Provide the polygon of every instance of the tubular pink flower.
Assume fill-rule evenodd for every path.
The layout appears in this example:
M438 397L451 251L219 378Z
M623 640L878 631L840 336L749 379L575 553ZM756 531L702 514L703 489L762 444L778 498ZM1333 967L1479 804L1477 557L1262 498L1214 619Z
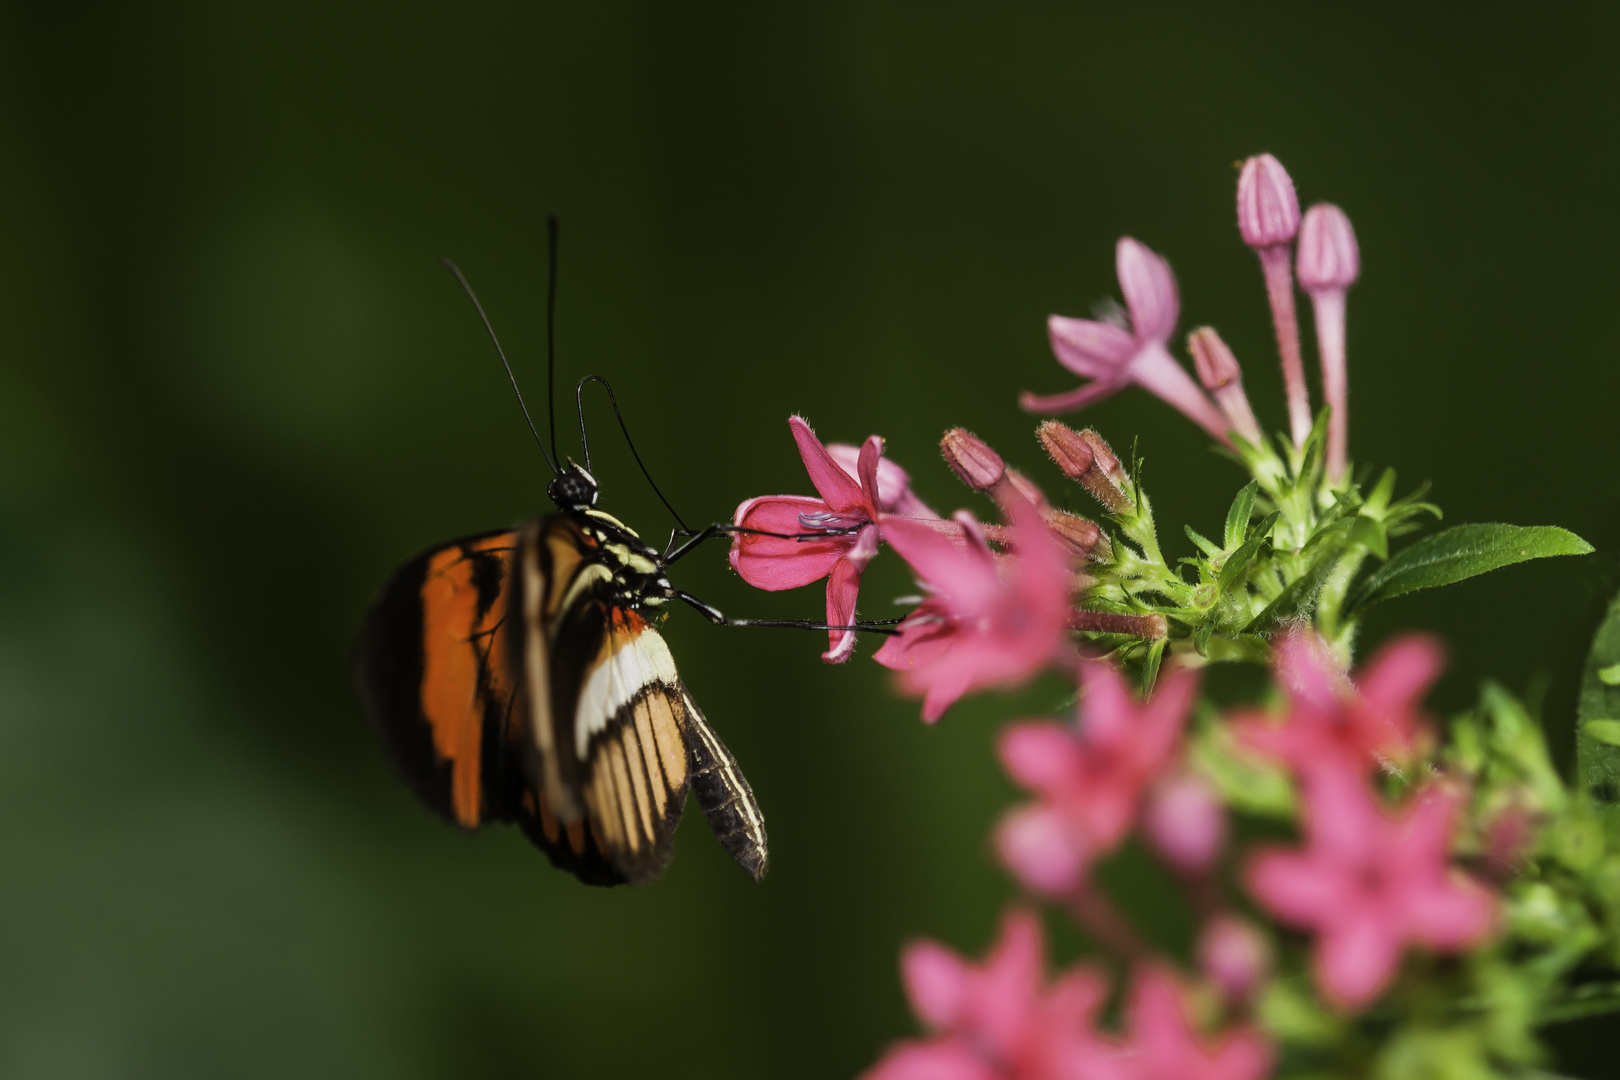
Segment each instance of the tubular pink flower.
M1155 963L1138 970L1125 1005L1124 1014L1129 1033L1122 1062L1132 1080L1260 1080L1267 1075L1272 1061L1271 1047L1259 1033L1247 1028L1235 1029L1215 1040L1205 1041L1192 1025L1181 984L1169 970Z
M1070 412L1108 397L1134 382L1184 413L1224 445L1230 445L1226 435L1227 425L1220 412L1165 347L1180 313L1175 279L1167 263L1144 245L1126 236L1117 243L1116 272L1130 314L1131 331L1107 323L1052 315L1048 321L1050 341L1057 361L1070 371L1093 381L1073 391L1052 396L1022 395L1021 405L1027 411L1043 414Z
M1261 431L1242 386L1240 367L1231 351L1212 327L1202 327L1190 332L1188 343L1200 381L1216 400L1232 429L1253 446L1261 442Z
M1375 763L1393 767L1415 758L1431 728L1420 707L1422 697L1443 668L1443 653L1437 641L1424 635L1407 635L1386 644L1352 679L1338 668L1321 639L1306 631L1296 631L1283 638L1276 647L1276 681L1289 695L1288 715L1282 724L1252 713L1234 715L1234 728L1241 742L1286 761L1308 784L1318 772L1345 764L1364 772Z
M910 491L905 470L882 459L882 439L871 435L860 449L823 446L805 420L794 415L788 422L809 476L821 498L785 495L756 497L740 504L733 518L737 526L775 535L734 534L729 558L734 569L752 586L771 591L796 588L828 577L826 607L828 624L843 626L854 620L861 573L878 551L880 515L909 510L933 516ZM856 635L852 630L829 631L829 650L822 655L827 663L842 663L853 654ZM839 459L855 454L853 475ZM793 539L798 536L817 536L809 540Z
M1284 167L1270 153L1247 158L1240 173L1237 202L1240 231L1246 244L1255 250L1261 261L1282 364L1292 439L1296 447L1302 446L1312 426L1301 355L1290 263L1290 248L1301 222L1294 186Z
M1336 206L1319 203L1306 212L1299 239L1296 270L1301 285L1312 297L1323 380L1323 395L1330 408L1326 463L1331 480L1342 480L1346 468L1348 427L1345 316L1347 290L1359 276L1359 249L1348 217Z
M1045 948L1039 920L1031 912L1014 910L1004 918L1001 937L980 966L929 940L910 943L902 953L902 980L917 1017L936 1034L928 1041L900 1043L862 1077L868 1080L1129 1080L1116 1063L1117 1049L1093 1031L1096 1015L1107 998L1107 984L1099 972L1081 966L1045 987Z
M1045 895L1066 895L1079 887L1090 861L1118 846L1136 821L1144 792L1175 759L1181 731L1196 694L1197 678L1190 670L1177 669L1163 677L1151 701L1137 703L1119 670L1103 661L1085 661L1082 666L1082 696L1078 726L1042 721L1019 722L1004 730L997 748L1008 775L1019 785L1038 794L1039 802L1013 810L998 828L994 843L1003 862L1028 888Z
M965 540L954 537L934 523L897 516L883 519L883 535L933 593L901 622L898 635L888 639L875 655L876 661L898 672L904 690L924 697L923 719L932 724L962 695L984 687L1017 685L1058 657L1065 640L1071 567L1065 549L1046 528L1037 509L1025 501L1012 519L1012 555L1005 557L1011 570L1003 579L997 560L971 516L964 519Z
M1413 797L1398 817L1379 808L1362 772L1340 768L1321 771L1307 790L1305 817L1306 845L1303 850L1263 849L1250 858L1245 874L1246 886L1259 902L1281 920L1316 933L1313 958L1316 982L1323 995L1341 1007L1358 1010L1378 997L1394 977L1403 948L1414 943L1442 952L1459 952L1484 941L1495 922L1495 897L1480 884L1451 865L1448 855L1458 798L1434 784Z

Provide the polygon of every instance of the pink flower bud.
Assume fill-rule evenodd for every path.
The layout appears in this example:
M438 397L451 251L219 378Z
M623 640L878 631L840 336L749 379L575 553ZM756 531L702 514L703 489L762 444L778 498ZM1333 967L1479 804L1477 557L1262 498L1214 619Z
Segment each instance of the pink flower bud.
M1034 892L1055 896L1070 894L1079 887L1086 869L1086 854L1062 814L1041 804L1015 809L1005 817L994 832L994 844L1002 862L1014 876Z
M1060 541L1072 557L1088 558L1104 540L1101 530L1096 524L1080 516L1063 511L1051 510L1043 515L1049 529Z
M945 461L964 483L975 491L986 491L1000 482L1006 470L1003 460L994 450L971 433L961 428L952 428L946 432L941 441L941 448Z
M1197 963L1203 973L1219 986L1229 1001L1238 1004L1248 999L1265 977L1270 967L1270 949L1264 937L1249 922L1222 912L1207 922L1196 946Z
M1271 154L1262 154L1246 159L1240 173L1237 202L1240 231L1246 244L1257 249L1272 247L1292 241L1300 227L1300 211L1293 183L1283 166Z
M1125 513L1134 509L1134 502L1128 493L1129 481L1119 461L1103 439L1093 429L1077 432L1057 421L1046 421L1037 428L1037 437L1050 457L1068 477L1081 483L1111 513Z
M1218 854L1225 838L1225 819L1218 797L1207 782L1192 773L1183 772L1160 780L1150 796L1144 820L1145 834L1170 865L1184 873L1202 873L1209 868Z
M1300 230L1296 261L1296 274L1301 287L1312 293L1325 289L1344 289L1353 284L1359 276L1359 251L1354 232L1347 216L1335 205L1323 203L1312 206L1306 213Z
M1189 335L1188 343L1201 383L1212 393L1231 427L1252 444L1259 444L1261 432L1241 383L1241 370L1233 354L1213 328L1203 327L1195 330Z

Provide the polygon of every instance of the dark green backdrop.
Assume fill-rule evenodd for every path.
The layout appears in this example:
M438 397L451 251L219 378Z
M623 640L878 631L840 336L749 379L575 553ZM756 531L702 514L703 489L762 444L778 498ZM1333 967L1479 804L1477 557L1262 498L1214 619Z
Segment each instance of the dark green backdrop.
M730 865L694 815L665 880L638 891L582 888L504 829L469 838L431 819L392 777L348 686L350 645L365 601L396 561L427 543L535 514L547 479L473 313L436 259L453 254L478 286L535 400L543 397L544 213L564 216L561 372L610 375L657 476L689 518L722 518L746 495L808 490L783 421L800 410L831 440L881 433L936 508L969 504L933 449L946 425L970 425L1055 491L1014 395L1072 385L1047 354L1042 319L1113 294L1112 242L1128 232L1168 256L1181 278L1185 327L1214 321L1246 362L1258 409L1279 427L1281 398L1258 268L1234 230L1235 160L1268 149L1289 165L1304 199L1338 201L1356 222L1366 273L1351 300L1353 454L1432 482L1451 519L1564 524L1599 545L1600 556L1514 570L1380 611L1368 640L1414 624L1445 634L1456 658L1434 701L1455 709L1487 674L1520 689L1546 675L1549 725L1567 758L1574 679L1620 540L1615 16L1595 5L1553 11L1471 5L1378 15L1251 6L947 10L940 5L831 7L288 3L130 5L43 2L0 10L0 1075L26 1077L850 1076L910 1026L894 970L903 937L925 932L977 953L1012 890L985 856L984 832L1013 795L988 753L999 720L1056 703L1061 686L971 701L928 730L867 657L829 671L810 636L716 630L679 611L667 627L689 685L748 772L769 818L775 867L760 887ZM1214 530L1239 478L1192 426L1146 395L1126 394L1087 416L1120 445L1138 436L1169 548L1182 555L1181 522ZM681 567L681 583L734 612L815 614L821 594L756 595L729 574L719 547ZM597 472L614 512L660 536L668 521L603 423ZM875 567L867 613L908 587L891 556Z

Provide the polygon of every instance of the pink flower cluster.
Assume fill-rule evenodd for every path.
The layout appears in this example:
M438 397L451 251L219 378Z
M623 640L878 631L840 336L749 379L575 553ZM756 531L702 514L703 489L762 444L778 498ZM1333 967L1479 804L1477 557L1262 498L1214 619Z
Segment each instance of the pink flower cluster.
M1096 526L1075 517L1065 537L1050 524L1057 515L1033 486L1002 466L991 488L1007 520L1004 526L984 526L966 511L943 520L911 493L906 472L882 456L883 440L871 435L861 447L824 446L802 418L792 417L790 427L818 497L784 495L757 497L743 502L735 512L731 564L751 585L769 590L794 588L827 578L826 608L830 639L824 661L840 664L853 654L856 634L853 628L861 574L885 541L910 565L927 594L874 657L895 672L903 690L923 698L924 718L933 723L963 694L987 687L1016 685L1060 657L1066 649L1074 559L1099 541Z
M1304 804L1304 848L1267 847L1250 856L1243 875L1249 892L1281 921L1314 932L1315 981L1325 997L1344 1008L1362 1008L1382 993L1396 975L1403 949L1413 943L1441 952L1456 952L1481 943L1495 926L1495 899L1486 887L1451 864L1450 849L1460 795L1445 779L1428 781L1395 810L1387 809L1371 781L1374 772L1410 764L1429 731L1418 702L1441 669L1441 652L1433 640L1415 634L1390 643L1354 678L1344 675L1320 640L1300 630L1278 644L1277 681L1290 694L1289 710L1281 722L1251 714L1235 717L1234 726L1243 743L1286 764L1299 781Z
M1103 399L1134 383L1180 410L1227 447L1232 432L1254 445L1262 434L1244 392L1237 360L1212 328L1194 329L1188 341L1202 390L1167 350L1180 312L1176 281L1166 261L1134 238L1124 237L1116 247L1116 272L1129 316L1129 325L1051 315L1047 325L1054 356L1063 367L1091 381L1075 390L1047 396L1026 393L1021 401L1028 411L1046 414L1068 413ZM1329 475L1336 483L1346 475L1348 429L1345 324L1346 293L1359 275L1359 250L1349 220L1337 206L1322 203L1301 214L1292 179L1274 157L1265 153L1246 160L1238 180L1237 206L1240 234L1260 259L1281 360L1293 444L1302 446L1312 427L1294 299L1295 280L1312 297L1325 402L1330 408L1326 459Z
M908 945L902 956L902 978L916 1015L935 1033L930 1038L896 1045L864 1076L864 1080L1257 1080L1267 1074L1272 1054L1266 1042L1252 1029L1241 1026L1215 1036L1204 1036L1194 1024L1185 987L1164 965L1145 963L1136 972L1124 1003L1124 1033L1114 1034L1098 1030L1098 1015L1109 994L1107 978L1095 967L1077 966L1047 985L1041 923L1032 913L1016 910L1005 918L1001 936L982 965L971 964L937 943L924 941Z

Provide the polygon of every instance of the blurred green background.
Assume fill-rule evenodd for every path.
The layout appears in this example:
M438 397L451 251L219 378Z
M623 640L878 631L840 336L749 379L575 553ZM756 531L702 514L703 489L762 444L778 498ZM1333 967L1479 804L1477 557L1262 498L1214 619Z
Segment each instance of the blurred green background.
M666 629L690 687L751 778L770 821L774 869L759 887L727 861L694 811L665 880L644 889L592 890L555 871L511 829L464 836L427 815L393 776L349 688L349 651L365 603L396 562L427 544L536 514L547 477L471 308L436 259L454 255L477 287L534 401L543 400L545 213L561 213L560 382L607 374L659 481L688 519L715 520L752 494L809 490L783 421L803 411L829 441L881 433L936 509L974 504L936 457L944 427L970 426L1056 492L1014 395L1073 386L1045 348L1043 318L1113 296L1112 243L1128 232L1169 257L1183 288L1183 328L1213 321L1240 355L1262 419L1282 426L1281 393L1257 263L1234 229L1235 160L1270 149L1293 171L1303 201L1337 201L1356 223L1365 275L1351 296L1352 454L1433 486L1450 520L1564 525L1598 545L1599 556L1524 567L1379 609L1366 641L1415 625L1444 634L1455 654L1435 706L1461 708L1487 675L1520 690L1544 680L1549 728L1567 762L1575 677L1620 545L1616 33L1614 8L1255 6L1034 7L285 3L6 4L0 13L0 1076L17 1077L851 1076L912 1026L895 977L899 942L923 932L977 954L1013 890L985 856L985 831L1014 796L989 753L1000 720L1055 707L1062 685L964 703L929 730L867 657L827 670L814 635L719 630L677 611ZM1179 524L1215 530L1240 476L1188 422L1134 392L1086 415L1122 448L1137 436L1170 554L1188 554ZM679 583L735 614L817 614L821 593L755 594L729 573L719 545L680 567ZM669 523L597 407L598 469L608 508L657 538ZM875 563L864 612L877 617L908 584L893 557ZM1115 877L1139 891L1146 872L1127 858ZM1254 681L1218 672L1216 690L1246 693ZM1166 911L1168 946L1186 930Z

